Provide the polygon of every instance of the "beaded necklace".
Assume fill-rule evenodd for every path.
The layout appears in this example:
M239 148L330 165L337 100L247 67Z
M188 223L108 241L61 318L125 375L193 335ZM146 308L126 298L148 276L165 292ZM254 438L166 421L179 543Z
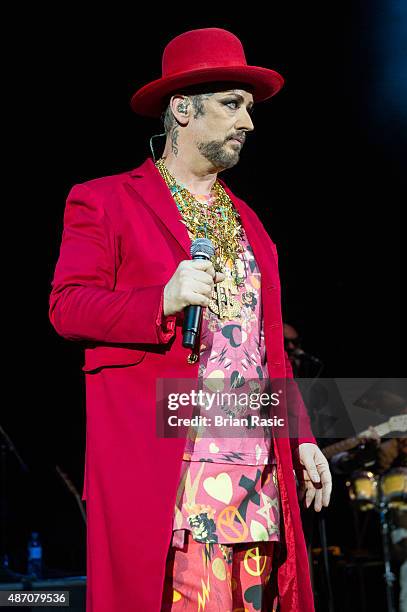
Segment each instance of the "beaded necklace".
M178 183L168 170L162 157L156 162L156 166L173 196L184 223L194 239L200 237L210 238L215 247L215 254L212 260L215 270L225 273L225 279L215 285L209 305L210 309L222 319L229 319L239 316L241 311L241 304L231 296L238 294L238 287L243 284L245 278L239 253L245 251L240 241L243 234L243 230L238 213L235 209L231 200L220 183L216 181L212 189L214 204L206 205L196 199L186 187Z

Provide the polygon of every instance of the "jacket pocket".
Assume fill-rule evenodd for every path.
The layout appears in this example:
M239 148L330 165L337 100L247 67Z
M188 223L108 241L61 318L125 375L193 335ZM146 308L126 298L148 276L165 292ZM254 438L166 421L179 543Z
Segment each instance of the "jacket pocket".
M135 365L141 362L144 358L147 351L131 348L97 346L97 347L85 349L85 362L82 369L85 373L93 373L105 367L115 367Z

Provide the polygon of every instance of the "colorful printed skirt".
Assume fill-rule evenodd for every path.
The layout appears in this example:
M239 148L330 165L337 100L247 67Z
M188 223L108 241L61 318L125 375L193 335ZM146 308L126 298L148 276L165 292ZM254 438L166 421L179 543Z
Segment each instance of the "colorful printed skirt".
M278 607L275 553L279 543L271 542L249 542L231 545L201 543L194 541L189 531L185 545L181 550L171 546L168 553L161 612L276 612Z

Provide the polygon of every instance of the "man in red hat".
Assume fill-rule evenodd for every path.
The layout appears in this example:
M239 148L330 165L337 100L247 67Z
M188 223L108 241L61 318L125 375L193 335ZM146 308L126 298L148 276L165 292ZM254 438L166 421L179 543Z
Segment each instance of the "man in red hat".
M50 295L50 320L64 338L86 342L84 371L86 375L87 425L84 495L88 518L87 612L194 610L272 610L310 612L314 609L293 468L297 468L305 489L306 504L319 511L330 502L331 481L328 464L312 436L304 406L298 400L291 412L306 433L284 436L212 438L200 433L193 438L164 438L156 435L156 378L200 380L206 389L246 388L249 395L263 389L267 380L291 378L292 374L284 348L276 248L253 210L230 191L217 174L237 164L248 132L254 130L250 114L254 103L271 98L282 86L283 78L273 70L247 65L242 45L234 35L218 28L189 31L170 41L163 54L162 77L138 90L131 100L134 111L145 116L164 117L166 140L163 156L155 163L150 157L135 170L74 185L67 199L61 248ZM182 340L183 309L191 304L203 307L202 328L195 350L185 349ZM190 259L191 240L208 237L216 249L210 261ZM238 414L229 409L227 417L234 422Z

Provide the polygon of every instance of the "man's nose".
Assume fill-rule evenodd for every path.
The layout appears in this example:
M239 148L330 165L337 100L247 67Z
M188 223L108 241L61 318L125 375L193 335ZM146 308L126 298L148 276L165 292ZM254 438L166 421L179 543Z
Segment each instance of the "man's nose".
M240 130L253 131L254 129L254 125L252 121L251 117L247 109L243 108L241 113L239 113L239 116L235 125L236 130Z

